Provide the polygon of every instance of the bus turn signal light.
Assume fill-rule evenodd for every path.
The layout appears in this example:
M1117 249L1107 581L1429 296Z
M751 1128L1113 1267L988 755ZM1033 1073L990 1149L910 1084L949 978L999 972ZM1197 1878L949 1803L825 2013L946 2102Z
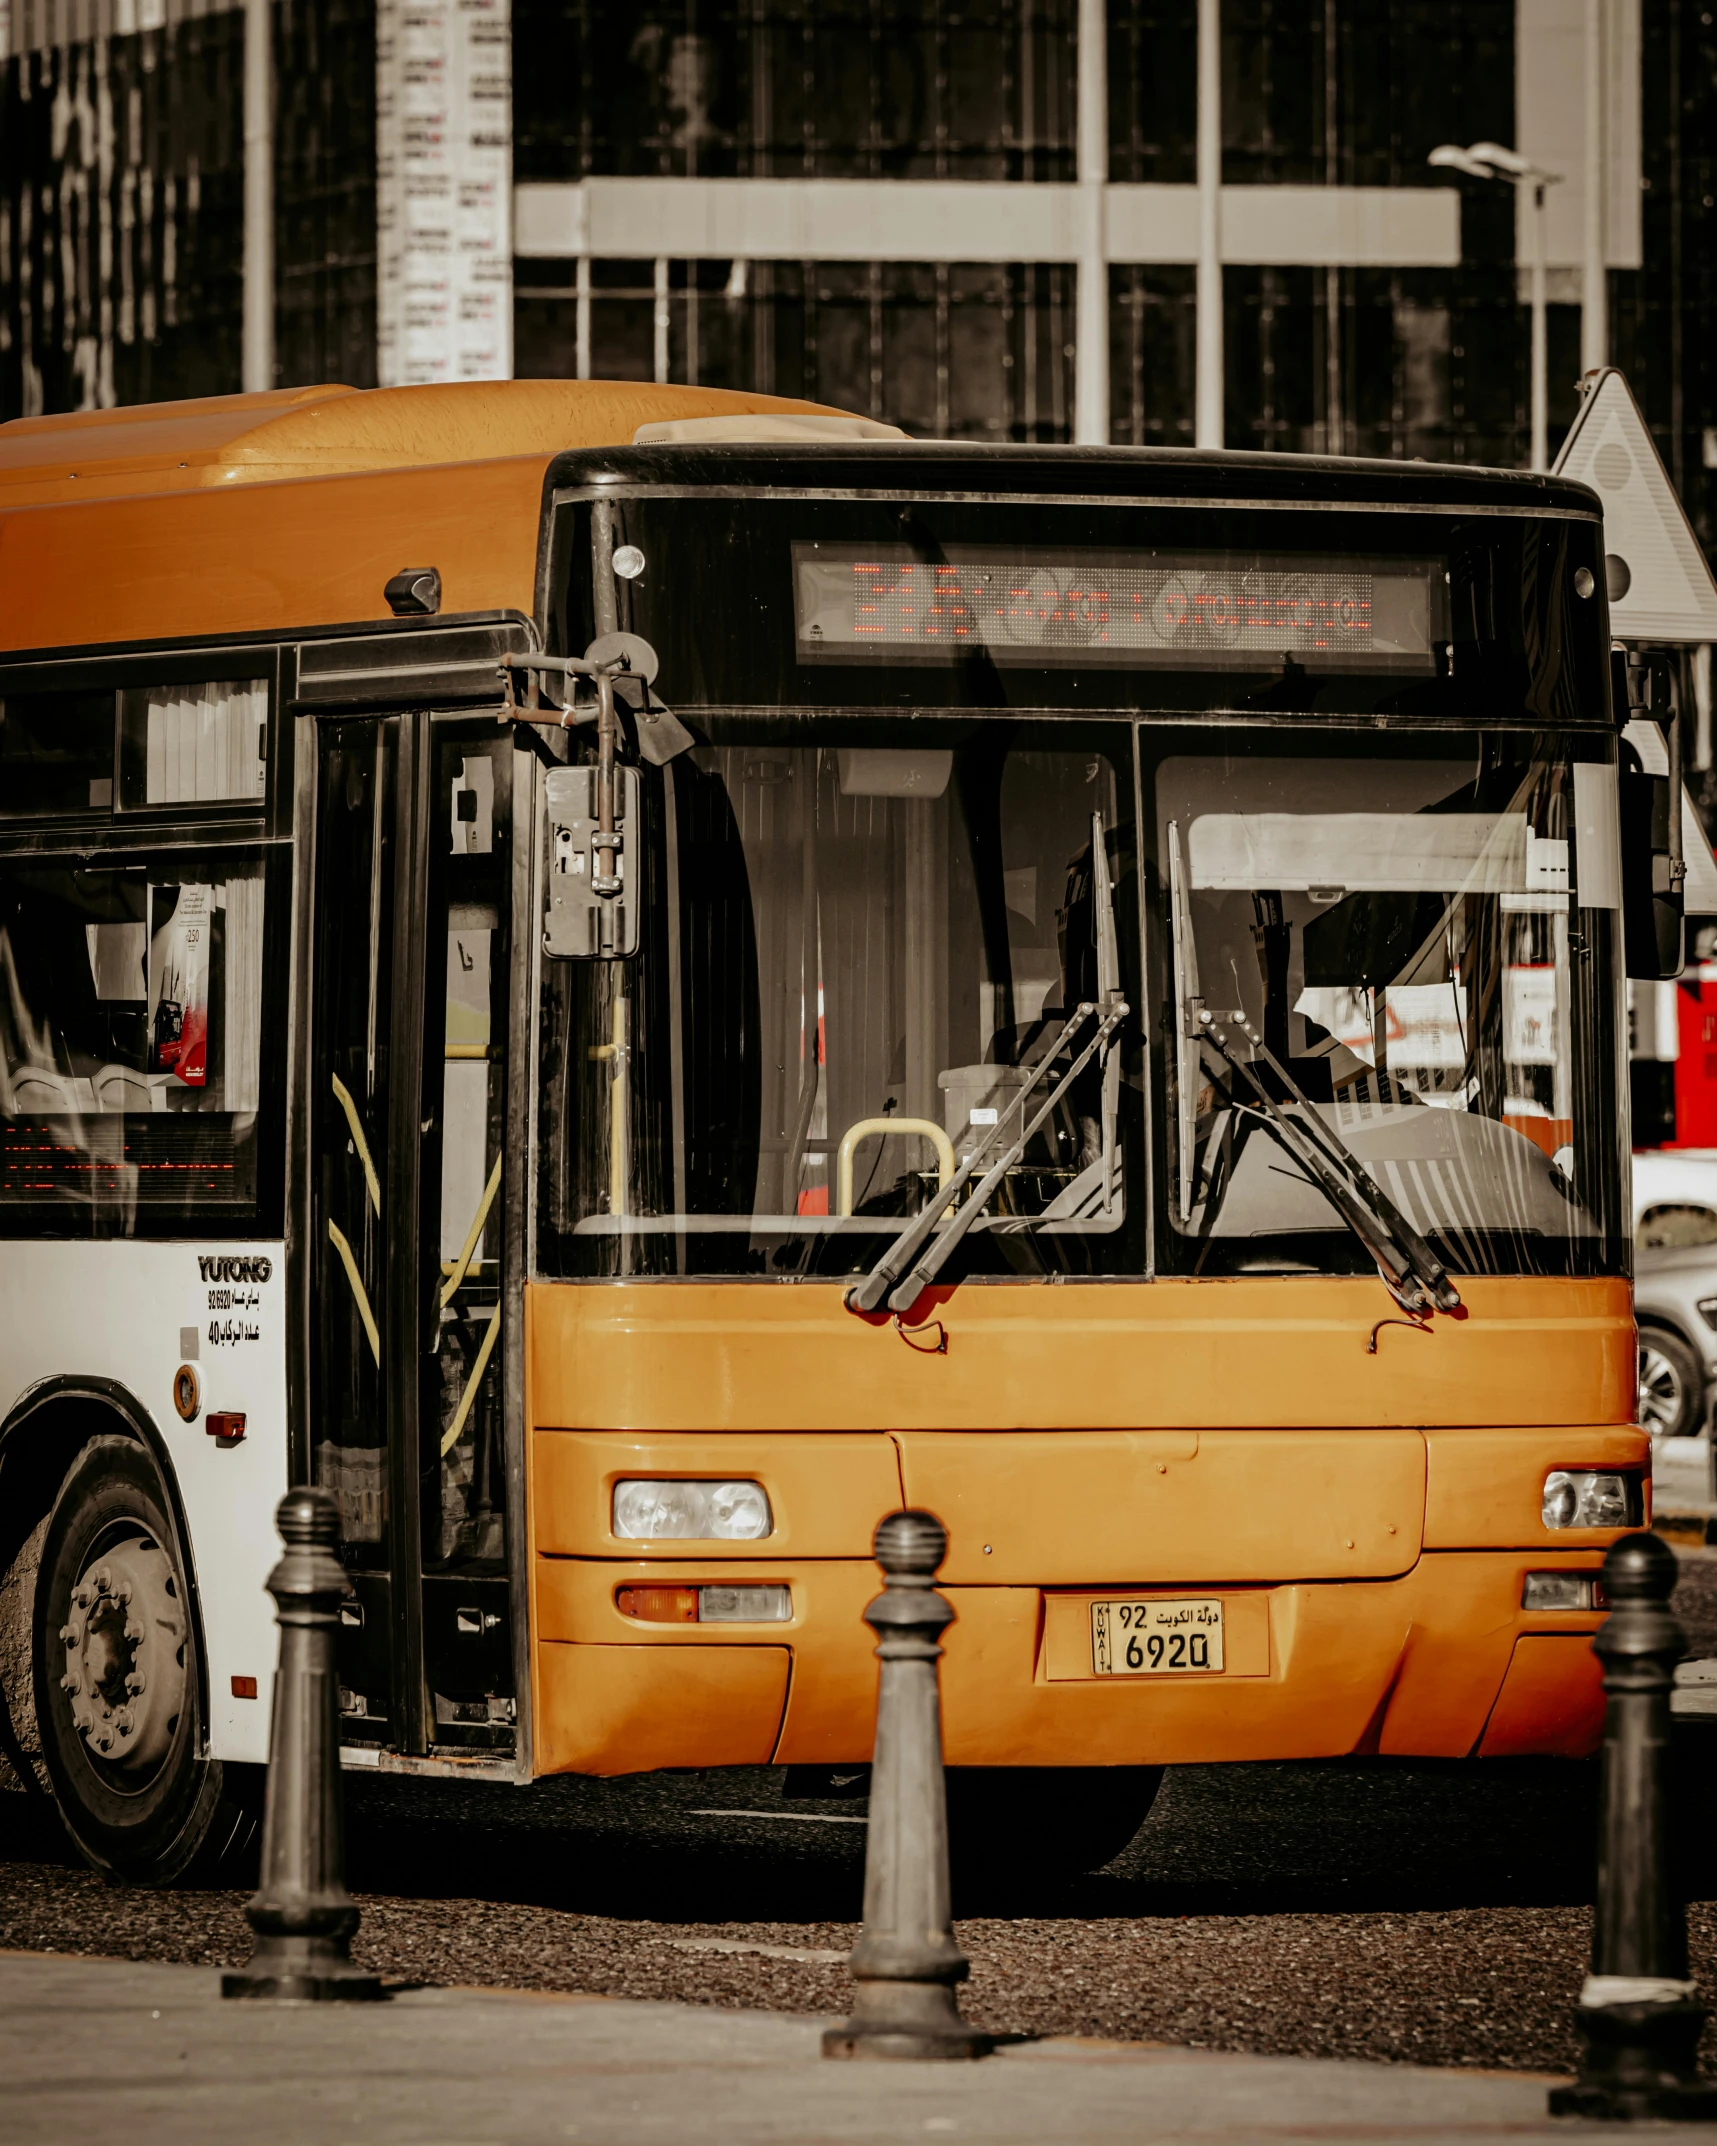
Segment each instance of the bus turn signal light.
M644 1621L666 1623L692 1623L698 1621L698 1589L689 1587L622 1587L617 1591L616 1602L622 1614Z
M214 1437L225 1447L235 1444L244 1438L246 1429L246 1417L243 1411L209 1412L205 1418L205 1428L208 1434Z
M647 1622L670 1623L722 1622L727 1623L787 1622L791 1617L791 1591L786 1585L624 1586L616 1590L616 1606L623 1615Z

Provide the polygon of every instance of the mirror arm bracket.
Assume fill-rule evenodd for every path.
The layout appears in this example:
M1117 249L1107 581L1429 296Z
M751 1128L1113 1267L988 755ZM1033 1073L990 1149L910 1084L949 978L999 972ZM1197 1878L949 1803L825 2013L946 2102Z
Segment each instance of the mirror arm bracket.
M598 704L580 704L573 698L564 703L544 702L542 685L550 675L570 682L591 677L601 684L617 666L595 666L583 659L545 656L534 653L509 654L502 658L499 674L503 690L502 721L565 729L599 721ZM517 675L522 675L524 694L522 703L518 696Z

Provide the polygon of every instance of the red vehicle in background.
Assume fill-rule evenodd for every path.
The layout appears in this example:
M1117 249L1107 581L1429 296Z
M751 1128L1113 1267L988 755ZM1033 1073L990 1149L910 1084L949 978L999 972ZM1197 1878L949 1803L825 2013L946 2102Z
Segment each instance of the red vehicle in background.
M1717 925L1689 922L1689 942L1699 950L1676 982L1635 983L1630 986L1634 1146L1644 1149L1717 1149Z

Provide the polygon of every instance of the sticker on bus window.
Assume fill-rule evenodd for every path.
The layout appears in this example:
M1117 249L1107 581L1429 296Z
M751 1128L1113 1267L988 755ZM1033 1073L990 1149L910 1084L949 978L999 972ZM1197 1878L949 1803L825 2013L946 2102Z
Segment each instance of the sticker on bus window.
M183 1087L206 1086L210 950L214 890L203 884L150 886L148 1072L167 1075Z

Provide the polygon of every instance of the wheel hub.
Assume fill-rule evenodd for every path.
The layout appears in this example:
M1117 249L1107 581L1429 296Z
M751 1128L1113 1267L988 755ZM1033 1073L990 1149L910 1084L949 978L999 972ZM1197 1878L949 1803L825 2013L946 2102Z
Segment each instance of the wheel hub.
M133 1774L154 1767L167 1755L185 1700L185 1616L171 1557L151 1536L136 1536L112 1545L91 1558L73 1590L69 1619L59 1632L67 1657L61 1688L69 1697L73 1722L91 1758Z
M1679 1417L1682 1404L1681 1380L1673 1363L1649 1342L1642 1341L1639 1352L1639 1394L1641 1417L1649 1431L1660 1434L1672 1430Z

